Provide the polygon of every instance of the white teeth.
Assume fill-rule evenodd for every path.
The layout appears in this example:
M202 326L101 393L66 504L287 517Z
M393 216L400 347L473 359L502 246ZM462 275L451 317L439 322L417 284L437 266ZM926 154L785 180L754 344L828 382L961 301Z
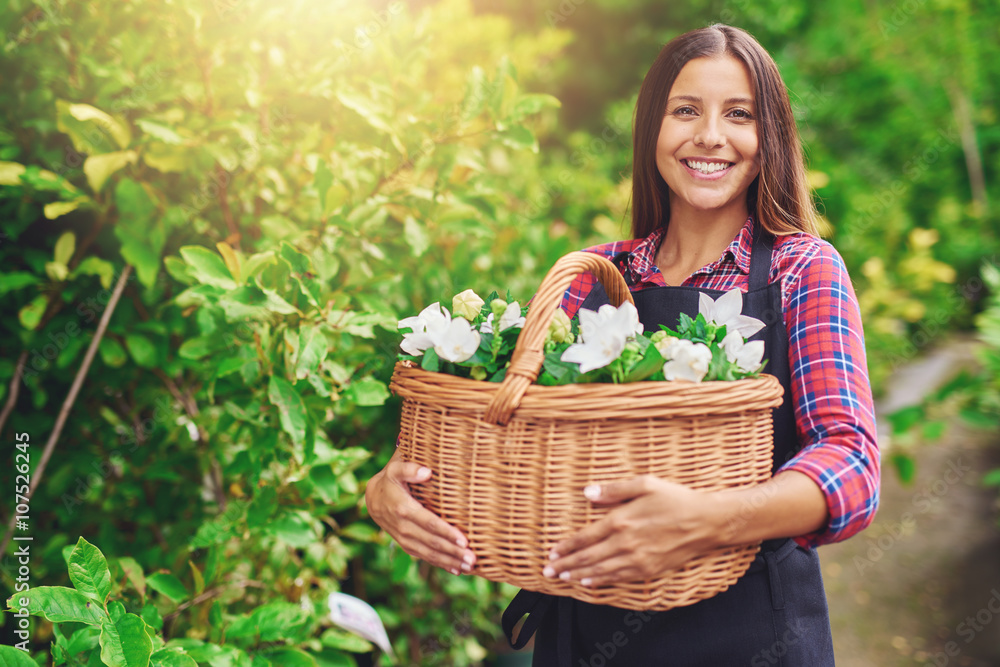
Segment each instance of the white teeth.
M705 162L686 160L686 164L691 168L703 173L708 174L714 173L728 168L732 164L727 162L725 163Z

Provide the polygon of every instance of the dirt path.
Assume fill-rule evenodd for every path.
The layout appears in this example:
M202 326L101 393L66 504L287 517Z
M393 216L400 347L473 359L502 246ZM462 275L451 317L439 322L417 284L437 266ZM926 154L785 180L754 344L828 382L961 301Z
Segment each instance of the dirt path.
M830 608L837 662L840 667L889 667L917 665L992 667L1000 665L1000 530L997 526L997 490L983 488L980 483L983 472L1000 465L997 434L975 431L954 422L939 443L918 446L914 451L918 471L912 484L903 486L884 451L881 505L874 524L862 534L843 543L819 549ZM949 378L956 367L969 361L968 342L956 341L931 352L928 356L895 374L885 400L879 402L880 416L917 401ZM880 432L882 446L890 441Z

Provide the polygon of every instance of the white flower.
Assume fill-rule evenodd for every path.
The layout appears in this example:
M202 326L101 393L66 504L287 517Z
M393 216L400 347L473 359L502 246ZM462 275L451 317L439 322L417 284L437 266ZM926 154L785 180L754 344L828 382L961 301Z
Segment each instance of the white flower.
M428 348L435 346L437 337L448 327L451 319L447 310L435 302L424 309L419 315L406 318L398 322L398 329L409 328L413 331L404 335L400 348L409 355L420 356Z
M734 362L737 355L743 347L745 343L744 337L737 330L728 331L728 332L721 342L720 346L726 354L729 361Z
M744 338L748 338L765 326L761 320L747 316L741 314L742 306L742 297L739 289L732 289L715 300L704 293L699 293L699 311L708 322L713 322L719 326L726 326L727 332L738 331Z
M663 372L667 380L687 380L700 383L707 373L713 355L710 350L704 343L695 343L686 339L679 339L670 345L667 351L669 358L664 365Z
M579 313L581 335L584 341L595 332L603 329L609 326L617 330L625 330L627 338L632 339L643 332L643 326L639 320L638 313L634 305L626 301L618 307L607 304L603 305L596 311L581 309Z
M673 344L682 339L667 335L665 335L654 342L654 345L664 359L669 359L669 350L673 345ZM666 333L661 330L662 333Z
M721 344L729 361L735 363L742 372L752 372L760 366L764 352L764 341L745 342L739 332L734 330L726 335Z
M494 315L491 311L486 320L481 323L480 328L480 333L486 334L490 334L494 333L493 324L494 319Z
M508 304L504 312L500 318L499 325L499 329L501 332L509 328L514 327L522 328L525 323L525 317L521 317L521 308L517 300Z
M474 355L480 343L480 334L474 330L468 320L457 316L442 330L431 336L434 340L434 349L440 358L452 362L459 363L465 361Z
M471 289L467 289L453 297L452 308L454 315L462 317L470 321L474 320L479 314L481 309L485 302Z
M628 340L634 338L638 319L634 305L627 302L618 308L610 305L603 305L597 312L581 308L579 315L580 321L581 343L572 344L561 356L561 360L579 364L582 373L608 365L620 356Z

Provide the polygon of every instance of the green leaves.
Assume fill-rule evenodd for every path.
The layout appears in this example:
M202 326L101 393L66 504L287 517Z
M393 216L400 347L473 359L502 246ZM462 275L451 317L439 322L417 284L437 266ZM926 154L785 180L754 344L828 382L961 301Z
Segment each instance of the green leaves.
M384 404L389 397L389 393L385 384L372 377L365 377L350 384L345 393L346 397L357 405L362 406L378 406Z
M128 150L90 156L86 159L83 168L91 189L96 193L100 192L109 177L127 165L136 163L138 155L135 151Z
M232 638L255 637L261 641L277 641L293 639L302 634L310 620L310 614L297 605L286 602L274 602L258 607L248 615L237 619L231 623L227 629L227 636Z
M99 549L80 537L70 557L69 564L69 577L77 590L99 602L102 607L109 596L111 591L111 579L107 561Z
M69 136L75 149L82 153L97 155L128 147L131 141L131 133L127 124L113 117L109 114L88 104L76 104L57 99L56 106L57 128Z
M176 576L168 573L155 573L146 577L146 585L150 588L158 592L176 603L180 603L186 600L189 596L187 589Z
M0 645L0 667L38 667L38 664L30 658L28 653L12 646Z
M146 624L140 617L134 614L126 614L116 621L106 617L102 622L100 638L101 651L100 656L105 665L109 667L147 667L152 651L152 641L146 630Z
M225 289L235 289L237 285L232 275L220 255L200 246L183 246L179 251L182 257L187 264L192 275L201 283Z
M122 179L115 188L115 203L118 210L118 221L114 228L115 234L122 244L121 251L123 258L135 267L137 277L142 284L151 287L154 283L159 270L160 257L166 238L166 232L156 206L144 187L139 183L130 179Z
M102 605L89 596L76 590L64 587L43 587L32 588L8 598L8 607L15 610L27 608L29 614L40 616L52 622L76 622L99 626L107 616ZM27 600L28 604L22 607L21 600Z
M329 345L325 335L319 326L304 325L299 327L299 341L298 354L295 369L295 378L304 379L317 371L321 363L326 357Z
M291 438L295 445L304 444L308 420L305 405L301 397L292 385L282 378L274 375L269 379L268 392L268 399L278 410L281 427Z
M163 648L151 654L150 659L150 667L198 667L198 663L193 659L184 651L178 648Z

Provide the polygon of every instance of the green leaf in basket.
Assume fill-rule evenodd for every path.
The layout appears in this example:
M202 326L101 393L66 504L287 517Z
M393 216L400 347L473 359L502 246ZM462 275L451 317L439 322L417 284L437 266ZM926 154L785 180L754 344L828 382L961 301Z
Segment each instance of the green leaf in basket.
M440 359L433 348L429 348L424 351L423 358L421 362L421 368L431 372L438 372L440 368Z
M554 386L564 385L573 383L579 375L579 365L571 362L565 362L561 360L562 351L556 350L547 354L543 361L543 372L538 381L539 384Z
M662 370L665 362L661 354L655 345L649 344L643 356L636 365L629 369L625 378L625 382L635 382L647 379L655 373Z

